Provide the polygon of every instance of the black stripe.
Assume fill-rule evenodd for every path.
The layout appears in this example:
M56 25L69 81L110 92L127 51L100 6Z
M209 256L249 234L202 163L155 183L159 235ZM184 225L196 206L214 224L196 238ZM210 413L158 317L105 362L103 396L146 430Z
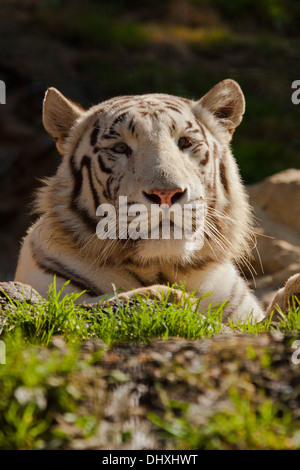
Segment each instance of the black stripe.
M120 133L116 131L111 128L110 127L109 135L116 137L120 137L121 135Z
M205 154L205 158L201 161L200 160L200 164L204 166L205 165L208 163L209 157L209 150L207 150Z
M136 273L127 268L124 269L128 272L129 276L130 275L142 286L144 287L148 285L144 280L139 277Z
M180 101L174 100L174 102L172 101L167 100L163 100L163 104L165 105L176 106L181 108L182 109L183 109L183 105Z
M193 154L198 153L199 149L199 148L203 146L203 143L199 142L198 145L197 143L195 147L194 147L192 152Z
M95 211L100 204L100 199L98 194L94 185L92 174L92 162L90 157L86 156L84 156L81 161L80 168L80 170L76 172L75 185L75 195L73 192L73 196L74 200L76 200L80 194L82 189L83 181L83 169L86 168L88 172L88 177L89 183L93 198L94 201Z
M108 194L109 199L112 199L111 188L111 186L115 179L115 177L116 176L112 175L107 179L106 186L106 194Z
M78 226L76 227L71 227L68 225L68 221L62 220L61 221L61 228L64 233L64 235L66 239L71 238L71 239L79 249L81 248L85 248L86 242L82 240L82 235L81 231L78 231ZM88 230L91 227L87 226ZM95 228L94 227L93 232L95 232ZM89 240L89 236L88 234L88 238Z
M165 275L161 272L159 272L156 277L156 282L159 284L164 285L168 285L169 282Z
M114 190L114 199L115 199L118 192L119 191L121 182L124 176L124 174L122 174L119 178L116 186Z
M63 279L71 281L75 286L81 290L85 290L90 296L96 297L100 295L105 295L97 287L93 285L91 287L91 282L68 267L64 266L57 260L46 255L41 248L36 247L31 240L31 249L34 260L41 269L48 274L58 276L63 278Z
M180 264L178 268L183 274L190 272L192 268L193 269L199 271L201 271L205 269L210 265L215 262L210 258L205 258L203 259L193 259L189 262L184 264Z
M153 114L149 111L142 111L141 109L140 114L140 115L144 117L150 115L151 113L151 115Z
M199 126L200 126L203 136L204 139L207 146L209 146L208 143L206 133L204 129L204 126L199 122L201 121L197 121Z
M102 139L115 139L115 136L113 135L108 134L104 134L102 137Z
M113 129L116 124L125 120L128 114L127 110L126 112L124 112L117 117L114 121L111 127L111 130L113 130ZM122 108L118 109L118 112L122 111L127 108L123 107L125 108Z
M93 193L95 206L96 208L99 206L100 202L98 194L97 194L92 181L91 170L91 163L88 164L88 160L90 163L90 159L88 157L84 157L79 170L76 168L75 161L75 156L73 155L70 161L71 170L73 174L74 180L74 185L73 192L70 203L70 209L77 213L81 218L89 230L95 232L96 226L98 222L97 220L92 218L89 213L87 209L78 206L78 198L81 192L83 183L83 179L82 170L84 166L87 166L89 174L89 178L91 186L91 190Z
M170 109L177 112L181 114L182 112L183 111L179 109L172 105L173 106L167 105L166 108Z
M129 103L131 102L131 97L129 97L125 99L120 99L114 102L109 106L109 110L114 110L112 109L120 108L122 105L127 104L129 106L133 106Z
M172 129L175 130L176 128L176 124L175 120L171 117L171 121Z
M215 142L213 142L213 155L216 160L219 156L219 151L217 146Z
M133 118L132 118L129 123L128 125L128 129L131 131L132 135L134 134L135 130L135 126Z
M95 127L92 132L90 138L90 144L93 146L97 143L99 131L99 128Z
M95 177L99 185L102 185L100 186L104 187L104 183L99 179L97 173L95 173Z
M224 163L222 159L219 164L220 177L221 181L222 184L226 192L229 193L228 180L227 182L226 172L226 168Z
M98 155L98 160L100 168L101 168L102 172L109 174L113 173L112 172L112 168L106 167L103 161L101 154Z
M114 155L110 153L106 158L107 158L107 160L114 162L116 162L118 160L119 156L115 155Z
M84 167L86 167L88 171L88 178L94 201L95 210L97 209L100 204L100 199L95 187L93 180L92 171L92 161L88 156L84 156L82 161L81 164L81 173Z

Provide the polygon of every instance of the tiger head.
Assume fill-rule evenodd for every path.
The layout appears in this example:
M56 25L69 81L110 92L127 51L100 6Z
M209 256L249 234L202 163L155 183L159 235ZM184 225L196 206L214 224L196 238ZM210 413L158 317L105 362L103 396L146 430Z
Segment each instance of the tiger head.
M156 260L171 261L175 259L185 264L208 258L238 260L248 248L252 232L251 225L251 213L244 188L241 182L237 166L230 149L230 142L235 128L240 124L245 108L244 96L239 86L235 81L228 79L219 83L198 101L190 100L166 94L149 94L138 96L123 96L111 99L94 106L86 111L66 98L55 88L49 88L44 99L43 120L45 128L55 140L57 147L63 158L56 175L48 181L46 190L41 191L38 204L40 212L50 215L84 248L90 242L90 247L117 260L129 256L142 263ZM170 239L123 239L117 229L117 241L98 240L95 235L98 222L97 209L101 204L109 204L119 210L120 196L126 196L128 207L137 204L142 205L151 212L152 205L170 207L183 207L188 204L193 208L199 201L203 206L202 243L194 243L184 237L176 240L171 234Z

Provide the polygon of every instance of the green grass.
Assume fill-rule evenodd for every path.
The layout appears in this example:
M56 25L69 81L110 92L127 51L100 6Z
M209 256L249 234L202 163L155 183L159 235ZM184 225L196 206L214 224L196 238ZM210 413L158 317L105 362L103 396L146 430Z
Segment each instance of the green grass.
M59 449L69 445L73 439L86 440L96 435L104 417L104 410L112 404L111 384L123 385L130 381L129 375L114 367L109 372L102 370L101 357L115 345L133 342L149 343L156 338L164 340L175 337L191 339L209 338L221 330L222 310L224 306L210 306L207 311L201 311L201 298L196 313L191 308L195 305L190 298L184 306L170 305L167 297L161 302L148 303L142 298L135 304L120 305L115 309L105 306L88 310L77 304L81 294L64 295L63 289L57 292L55 284L49 288L48 298L34 305L10 300L9 307L2 311L2 333L0 337L6 344L6 364L0 364L0 449ZM180 391L185 379L191 392L197 383L203 383L210 391L210 367L203 366L200 373L186 370L182 365L171 362L161 368L161 379L156 378L159 399L164 412L159 414L151 411L145 419L152 422L160 436L159 441L163 448L194 449L299 449L299 424L287 409L279 407L268 396L256 401L256 394L249 398L247 388L253 389L253 385L247 385L245 391L235 392L231 378L232 387L223 397L229 402L224 410L211 410L207 415L200 417L194 413L189 402L175 399L165 392L163 384L171 372L172 381L176 380ZM280 322L274 325L271 317L258 325L247 322L229 326L235 330L255 335L272 331L300 333L300 304L294 299L288 315L282 314ZM248 360L271 372L272 358L267 350L262 354L247 345ZM109 433L122 446L131 436L128 425L115 424ZM96 340L99 348L86 355L82 353L81 346L86 339ZM63 338L62 347L53 347L53 339L58 335ZM233 376L239 386L243 376Z
M5 311L4 331L2 335L4 339L13 335L16 331L20 331L26 344L30 345L35 344L46 346L50 344L54 335L61 335L68 344L76 344L85 340L97 338L109 346L124 341L131 341L147 343L153 338L160 338L179 337L194 340L220 333L221 329L223 309L227 301L220 305L214 305L210 303L208 309L201 309L201 301L211 294L206 294L196 301L191 295L182 305L170 304L167 297L159 302L155 300L150 302L145 298L137 297L134 303L119 304L114 307L104 302L97 307L87 309L79 303L82 293L63 294L67 282L57 293L55 281L49 288L47 299L41 299L38 303L33 305L25 301L19 302L8 298L9 306ZM287 334L293 331L300 331L300 304L298 298L293 298L287 315L281 312L281 318L279 322L272 322L272 316L259 323L251 321L238 322L234 324L229 320L229 326L234 330L256 334L272 331L279 331Z
M86 413L82 416L78 403L81 397L78 387L78 374L89 371L92 363L91 359L87 360L79 356L79 348L74 346L63 354L57 349L42 348L35 346L24 348L24 339L19 329L10 337L12 341L6 340L6 364L0 367L0 449L22 449L57 448L69 439L66 434L57 423L57 417L74 414L74 419L79 431L82 430L82 436L88 436L92 425L96 418Z
M234 324L229 318L229 326L234 330L242 332L250 333L256 335L268 332L272 332L276 331L280 332L284 334L299 333L300 331L300 302L298 298L293 296L290 302L290 304L287 312L285 313L278 309L269 316L260 322L242 321L244 322L239 321ZM278 318L276 321L273 320L275 313Z
M299 422L292 419L291 414L288 410L281 412L271 399L264 397L261 403L252 403L246 393L240 394L233 387L228 393L230 401L228 409L211 413L203 419L207 422L197 424L197 418L192 419L189 405L185 402L178 402L170 401L167 405L167 410L163 418L153 413L149 413L149 419L162 430L162 438L175 443L175 449L228 450L265 450L300 449ZM180 410L181 417L173 411Z
M49 345L54 335L61 335L67 343L74 343L93 338L100 339L110 346L121 341L133 341L148 342L153 338L183 337L189 339L197 339L203 337L209 337L213 334L220 332L223 308L226 303L218 306L211 304L207 310L201 310L201 301L206 295L197 300L197 313L193 309L195 302L191 297L182 306L168 303L168 296L161 303L155 300L149 304L146 299L137 297L134 307L128 303L124 305L119 305L113 310L111 306L104 303L103 307L88 309L76 303L82 294L77 293L63 296L63 291L67 284L57 292L55 282L49 289L47 300L42 299L34 305L9 299L10 308L6 310L5 331L4 337L10 336L17 330L21 331L25 341L29 344Z

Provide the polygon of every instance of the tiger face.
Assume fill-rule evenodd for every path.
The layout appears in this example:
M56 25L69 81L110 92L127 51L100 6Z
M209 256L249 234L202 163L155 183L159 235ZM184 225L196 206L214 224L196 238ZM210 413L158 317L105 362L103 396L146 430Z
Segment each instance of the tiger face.
M118 202L121 196L126 196L128 209L135 205L143 205L146 209L146 217L151 228L151 210L154 205L168 208L189 206L195 224L195 205L202 205L202 235L200 245L198 239L191 242L183 233L181 239L174 239L174 223L171 228L169 239L152 239L149 227L147 238L131 240L122 238L121 233L117 230L119 254L121 241L127 252L141 262L157 259L168 261L176 259L213 258L225 254L234 258L244 250L248 242L250 213L245 194L229 144L235 128L241 121L244 110L244 97L237 83L231 80L225 80L217 85L198 102L165 94L152 94L137 96L124 96L111 99L86 111L68 100L54 88L49 89L45 97L43 119L46 130L54 137L63 159L57 174L57 182L69 203L62 205L63 195L57 208L52 208L63 224L66 219L68 226L79 227L94 236L99 219L96 215L98 207L102 204L110 204L120 213ZM133 219L128 215L127 224ZM101 241L99 248L104 247Z

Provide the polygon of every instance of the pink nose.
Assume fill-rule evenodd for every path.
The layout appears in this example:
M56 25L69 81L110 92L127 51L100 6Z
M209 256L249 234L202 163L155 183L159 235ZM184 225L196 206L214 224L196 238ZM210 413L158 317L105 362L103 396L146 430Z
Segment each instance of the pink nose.
M152 190L147 193L147 195L154 195L158 197L159 198L157 202L159 202L160 206L164 204L168 205L170 207L179 199L184 191L180 188L176 188L174 189L153 190Z

